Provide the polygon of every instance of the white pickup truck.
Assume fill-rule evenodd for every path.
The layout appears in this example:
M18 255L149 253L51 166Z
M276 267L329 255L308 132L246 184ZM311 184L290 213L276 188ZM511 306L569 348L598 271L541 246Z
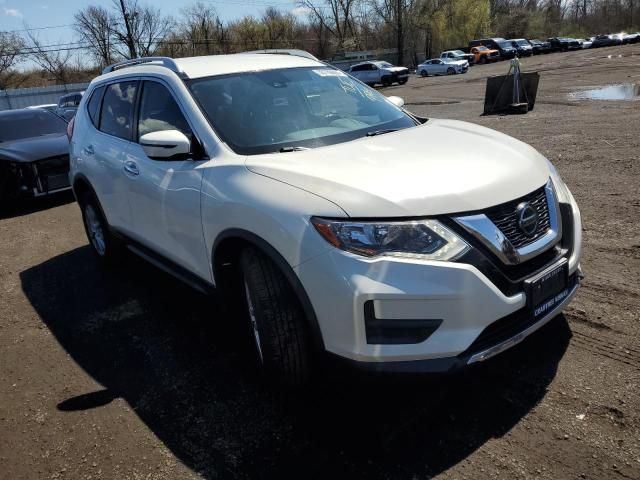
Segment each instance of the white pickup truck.
M445 51L441 53L440 57L441 59L462 60L467 60L471 66L475 59L475 55L466 53L461 50L451 50L449 51Z
M377 84L388 86L395 82L402 85L407 82L409 75L409 71L407 68L394 66L388 62L382 61L367 61L350 67L349 74L370 86L374 86Z

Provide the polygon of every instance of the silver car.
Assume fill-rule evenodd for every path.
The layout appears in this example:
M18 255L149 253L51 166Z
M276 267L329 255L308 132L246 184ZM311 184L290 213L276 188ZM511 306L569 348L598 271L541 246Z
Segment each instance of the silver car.
M416 70L418 75L425 77L432 75L451 75L455 74L466 73L470 63L466 60L459 60L435 58L428 60L417 66Z

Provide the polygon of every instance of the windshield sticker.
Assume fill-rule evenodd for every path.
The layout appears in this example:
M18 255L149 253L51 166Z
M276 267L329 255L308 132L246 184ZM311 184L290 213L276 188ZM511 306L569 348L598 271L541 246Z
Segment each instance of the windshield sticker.
M344 72L340 70L330 69L319 69L317 70L313 70L314 73L322 77L344 77L348 76Z

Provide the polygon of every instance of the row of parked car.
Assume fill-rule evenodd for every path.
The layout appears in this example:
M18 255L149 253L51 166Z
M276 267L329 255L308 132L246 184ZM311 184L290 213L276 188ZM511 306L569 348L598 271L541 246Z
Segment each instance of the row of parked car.
M520 57L525 57L539 54L627 44L640 42L640 32L635 33L599 35L582 39L563 37L553 37L546 40L520 38L516 39L492 38L479 39L470 41L468 47L441 52L440 57L426 60L416 67L416 73L423 77L441 75L450 75L466 73L470 65L483 64ZM408 80L409 72L407 68L394 66L388 62L372 61L366 61L351 67L349 71L351 75L372 86L379 84L387 86L393 83L404 84Z

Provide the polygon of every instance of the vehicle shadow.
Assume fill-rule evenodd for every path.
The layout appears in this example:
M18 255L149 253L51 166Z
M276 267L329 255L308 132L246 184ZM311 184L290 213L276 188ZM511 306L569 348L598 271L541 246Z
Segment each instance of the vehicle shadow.
M72 202L75 200L72 192L70 190L57 193L44 197L32 198L28 197L11 200L11 204L4 204L0 203L0 220L28 215L37 212L64 205Z
M561 316L512 351L456 376L433 378L361 377L355 373L331 371L306 391L284 396L262 384L256 374L246 338L237 318L226 315L216 299L204 297L132 256L122 268L102 269L86 246L51 259L20 274L23 291L44 322L73 359L105 389L94 392L79 392L70 398L59 398L57 408L65 413L99 407L121 396L179 460L206 478L286 478L303 473L304 478L408 478L433 476L460 462L490 439L502 436L515 426L544 396L571 337L566 320Z

